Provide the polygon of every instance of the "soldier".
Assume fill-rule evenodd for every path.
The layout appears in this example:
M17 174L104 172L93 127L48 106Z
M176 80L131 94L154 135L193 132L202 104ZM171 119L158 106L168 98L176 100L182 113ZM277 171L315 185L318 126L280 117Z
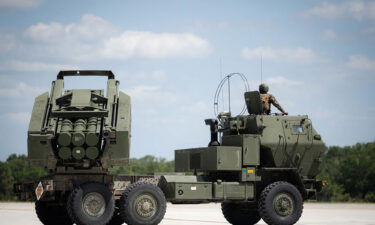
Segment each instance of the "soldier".
M288 113L284 111L284 110L273 95L266 93L270 90L269 89L268 85L264 84L260 84L259 89L262 106L263 110L263 114L268 115L270 114L271 110L271 104L273 104L281 113L282 111L282 115L288 115Z

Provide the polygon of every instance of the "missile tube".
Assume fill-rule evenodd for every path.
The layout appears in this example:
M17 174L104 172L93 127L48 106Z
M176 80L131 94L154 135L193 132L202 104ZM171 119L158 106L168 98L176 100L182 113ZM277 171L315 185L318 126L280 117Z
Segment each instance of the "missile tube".
M87 127L87 132L85 141L88 146L95 146L98 144L99 140L99 139L98 135L96 131L97 131L97 126L98 120L96 117L92 117L88 120Z
M71 132L73 130L73 126L72 122L68 119L64 119L62 122L62 123L59 135L57 140L59 145L64 146L69 146L71 142L72 137Z
M74 132L72 137L72 141L73 145L78 146L82 146L85 142L85 136L84 132L86 129L86 120L82 119L77 119L75 123L74 124Z

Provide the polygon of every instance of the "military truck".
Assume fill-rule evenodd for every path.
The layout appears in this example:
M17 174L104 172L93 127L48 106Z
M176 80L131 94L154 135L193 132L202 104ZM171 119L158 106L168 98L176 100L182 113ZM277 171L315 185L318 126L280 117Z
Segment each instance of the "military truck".
M204 122L210 126L211 139L207 147L175 150L175 171L184 175L141 176L113 175L110 171L110 167L127 165L129 161L131 117L130 97L119 90L119 84L111 71L61 71L52 85L51 94L45 93L36 97L28 131L28 158L31 165L44 167L50 174L37 180L14 185L14 189L22 199L35 200L36 213L43 224L76 225L115 225L125 223L129 225L156 225L162 220L166 211L166 201L176 204L191 204L215 202L221 203L224 216L229 223L236 225L256 224L261 218L268 224L281 225L293 224L300 218L303 208L303 201L316 199L316 195L322 188L322 182L315 179L322 166L323 153L325 146L320 135L316 132L308 116L263 115L259 92L245 92L245 101L249 115L232 116L228 113L220 113L217 119L208 119ZM63 90L65 76L104 76L108 77L107 90Z
M43 168L48 172L47 176L32 181L14 185L14 191L24 200L36 200L35 207L37 215L42 223L46 225L103 225L108 224L113 225L126 223L132 225L145 224L156 224L160 222L164 215L166 208L164 193L156 186L158 179L152 176L115 176L110 173L110 167L128 165L131 133L131 106L130 97L119 90L119 83L111 71L61 71L53 82L50 93L46 92L36 97L30 121L28 132L28 159L31 166L38 166ZM104 76L108 78L106 91L84 89L64 90L64 79L68 76Z
M325 146L320 135L315 130L310 119L306 116L263 115L263 111L259 91L251 91L244 94L248 115L241 115L233 117L228 113L220 113L217 119L208 119L204 122L210 126L211 138L208 147L176 150L175 155L175 172L186 172L194 174L190 176L162 176L159 185L163 190L168 201L175 203L192 203L221 202L222 213L228 222L234 225L245 225L256 224L261 218L269 225L288 225L296 223L302 214L304 200L316 200L318 192L322 190L323 182L315 179L321 169L322 165Z

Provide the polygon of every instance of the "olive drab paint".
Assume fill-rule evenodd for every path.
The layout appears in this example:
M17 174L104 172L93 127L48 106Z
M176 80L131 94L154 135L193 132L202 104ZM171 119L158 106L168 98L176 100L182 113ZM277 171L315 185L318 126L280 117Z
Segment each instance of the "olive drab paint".
M240 200L245 201L256 201L257 191L261 190L271 183L279 181L286 181L295 185L301 192L304 199L316 200L316 193L322 189L322 182L315 179L322 167L325 145L320 136L315 130L311 121L307 116L263 115L259 91L252 91L244 94L248 115L231 116L224 113L218 115L218 120L212 119L205 120L211 131L211 140L208 147L175 150L175 172L193 173L193 176L169 176L163 176L162 183L167 197L170 201L182 203L192 202ZM218 142L216 136L220 137Z
M210 126L211 139L206 147L175 150L175 166L176 174L162 175L122 175L112 174L111 166L128 166L130 149L131 109L130 97L119 90L119 84L111 71L91 71L60 71L52 85L51 92L36 96L28 131L28 158L31 166L41 166L49 172L48 176L38 178L33 182L14 183L14 192L23 200L36 200L36 213L41 220L46 219L53 221L59 216L64 215L64 225L80 224L85 225L95 224L102 225L108 224L111 219L123 223L153 225L158 224L164 216L166 208L166 200L173 203L196 203L221 202L223 214L230 224L246 221L250 224L256 224L261 218L268 224L296 224L302 213L304 200L316 200L317 192L321 191L323 183L315 178L322 168L325 145L321 137L314 128L310 119L306 115L286 116L276 114L264 115L259 91L251 91L244 94L248 115L231 116L228 112L219 113L217 119L206 119L205 124ZM104 76L108 78L106 91L85 89L64 90L64 76ZM94 211L84 205L90 204L81 194L104 197L112 204L106 204L104 216L97 216ZM146 216L136 207L131 207L127 204L135 200L148 201L155 202L153 208L144 203L145 209L155 216ZM60 210L41 210L55 206L58 201ZM115 200L118 213L114 213L115 207Z
M118 90L119 83L114 77L112 71L61 71L58 75L56 80L52 82L51 92L40 95L35 100L28 131L28 157L31 165L40 166L51 171L62 171L74 169L85 169L91 171L105 170L113 166L120 165L122 166L127 164L129 160L130 142L131 115L130 111L131 105L129 96ZM108 77L106 93L102 90L79 89L69 90L64 90L64 76L86 76L88 75L93 76L99 75ZM96 168L99 164L101 168Z

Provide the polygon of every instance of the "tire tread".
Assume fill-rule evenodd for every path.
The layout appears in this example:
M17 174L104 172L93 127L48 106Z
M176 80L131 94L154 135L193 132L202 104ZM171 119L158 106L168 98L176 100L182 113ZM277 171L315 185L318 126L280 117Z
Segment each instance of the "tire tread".
M221 205L222 212L226 220L230 223L234 225L252 225L257 223L261 219L258 212L255 210L248 210L246 214L243 213L239 211L239 206L237 206L232 203L227 203L223 202Z
M293 185L288 182L284 181L278 181L270 184L262 191L258 201L258 206L259 212L263 220L269 225L279 225L279 223L278 223L272 219L270 214L269 213L269 209L268 211L265 202L266 204L266 199L270 192L276 187L280 185L291 185L294 187ZM298 212L297 218L297 222L300 217L301 217L303 208L303 204L302 203L302 208L300 212ZM299 192L297 188L298 194ZM292 223L290 224L295 224L293 223Z
M161 206L160 212L163 216L164 217L166 210L166 201L164 195L164 193L156 185L146 182L137 182L128 186L126 190L123 193L120 199L120 206L124 208L124 209L128 208L129 202L127 200L131 194L134 190L143 186L147 186L153 189L163 196L163 200L162 198L163 204L162 203ZM120 215L127 225L139 225L135 221L131 221L133 220L127 215L126 210L120 210ZM151 224L147 224L150 225L155 225L159 223L160 221L159 222Z

